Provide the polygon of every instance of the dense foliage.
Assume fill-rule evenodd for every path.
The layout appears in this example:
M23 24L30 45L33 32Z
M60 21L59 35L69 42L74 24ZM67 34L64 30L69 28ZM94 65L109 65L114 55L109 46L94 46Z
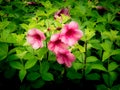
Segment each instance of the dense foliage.
M23 90L44 89L55 89L59 88L63 89L72 90L78 88L82 90L88 88L92 90L120 90L120 80L119 82L120 76L120 0L34 0L30 1L26 0L0 0L0 89L9 87L13 89L19 90ZM51 35L62 32L64 25L68 24L73 21L78 24L79 28L83 33L82 37L79 37L79 41L77 38L77 43L68 47L69 51L64 52L64 55L68 53L73 59L69 64L62 62L58 61L60 56L57 56L58 60L56 61L55 53L48 49L48 43L51 39ZM40 30L41 33L46 35L42 37L43 42L40 46L33 48L34 46L32 42L32 47L26 40L28 32L33 28Z

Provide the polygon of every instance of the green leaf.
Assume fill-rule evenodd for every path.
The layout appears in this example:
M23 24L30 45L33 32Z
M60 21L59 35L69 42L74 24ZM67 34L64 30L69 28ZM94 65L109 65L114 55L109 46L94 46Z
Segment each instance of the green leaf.
M90 56L86 58L86 62L96 62L98 60L97 57L93 56Z
M12 61L8 63L10 64L10 66L15 69L22 69L23 67L22 63L21 63L18 61Z
M74 70L69 70L67 73L67 77L70 79L81 79L82 78L82 74L79 73Z
M112 50L112 51L111 55L115 55L120 54L120 49L115 49L117 50Z
M73 62L73 67L76 71L83 68L83 64L81 63Z
M108 51L104 51L103 53L102 62L103 62L111 56L110 52Z
M87 74L86 77L87 80L100 80L100 75L97 73L93 73L91 74Z
M38 60L34 58L34 59L27 60L27 62L25 64L25 69L29 69L35 65L37 61Z
M12 54L8 56L7 59L9 61L19 60L18 56L16 54Z
M4 43L0 43L0 61L6 58L8 53L8 45Z
M54 80L53 75L51 73L47 72L47 73L40 74L42 75L42 79L46 81L49 81Z
M36 72L30 72L29 74L28 72L27 79L33 81L39 78L40 77L40 73Z
M1 22L0 23L0 29L4 29L3 30L8 26L10 22L6 20L5 20Z
M42 59L47 52L48 50L48 49L44 47L39 49L38 49L36 53L37 53L39 59L40 57L41 61Z
M108 64L108 71L110 72L114 70L120 66L115 62L110 62L112 63Z
M91 64L92 69L102 70L103 71L107 71L106 68L101 64L103 63L93 63L95 64Z
M91 45L93 49L94 48L100 50L103 48L101 46L99 40L93 39L92 39L88 41Z
M120 90L120 84L117 85L113 86L112 86L111 90Z
M108 89L105 85L101 84L102 85L97 85L97 90L108 90Z
M95 31L90 29L86 29L85 32L85 37L88 39L86 40L90 40L95 34Z
M101 44L101 45L104 50L109 52L110 50L111 52L112 42L107 40L106 41Z
M41 75L42 74L48 72L49 68L49 63L46 61L42 62L41 61L40 70Z
M73 53L77 59L81 62L83 62L84 53L81 53L80 51L77 51L73 52Z
M27 24L23 23L24 24L20 24L21 27L27 31L29 30L27 29L29 29Z
M114 82L117 78L118 74L115 72L109 72L110 78L110 84L111 88Z
M31 84L33 88L41 88L45 83L45 81L40 79L36 80Z
M110 78L109 74L103 73L105 74L102 74L104 81L107 86L109 86Z
M85 72L85 76L86 75L92 71L92 68L90 64L86 64Z
M22 82L25 77L27 73L27 72L23 67L19 72L19 77L21 81Z

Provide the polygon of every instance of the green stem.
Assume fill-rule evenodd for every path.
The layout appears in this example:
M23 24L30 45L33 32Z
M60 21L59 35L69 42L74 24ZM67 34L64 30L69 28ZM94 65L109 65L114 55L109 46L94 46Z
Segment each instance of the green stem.
M83 61L83 66L84 64L82 72L84 78L85 76L86 63L87 53L87 39L85 42L85 53Z

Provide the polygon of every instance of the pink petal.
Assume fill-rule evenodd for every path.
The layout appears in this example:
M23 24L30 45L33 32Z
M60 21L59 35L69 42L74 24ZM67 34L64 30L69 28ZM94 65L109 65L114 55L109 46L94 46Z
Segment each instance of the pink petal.
M43 46L42 42L34 42L36 43L32 44L32 46L35 50L36 49L43 47Z
M30 35L31 36L36 34L36 29L32 29L28 31L28 35Z
M28 43L33 44L35 41L33 37L29 36L26 37L28 38L26 38Z
M75 22L73 21L69 23L69 29L78 29L78 24Z
M72 66L72 62L70 61L65 61L65 63L66 67L70 68Z
M60 34L55 34L53 35L52 35L50 40L53 41L55 41L59 39Z
M56 56L57 58L57 62L60 64L64 64L64 60L63 57L62 57L57 54Z

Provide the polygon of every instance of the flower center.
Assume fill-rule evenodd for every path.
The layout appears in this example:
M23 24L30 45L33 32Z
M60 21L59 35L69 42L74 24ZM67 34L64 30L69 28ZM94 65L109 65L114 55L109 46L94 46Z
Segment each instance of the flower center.
M66 36L72 36L74 33L72 29L69 29L66 34Z
M41 39L40 35L36 34L33 36L33 37L38 40L42 40Z

